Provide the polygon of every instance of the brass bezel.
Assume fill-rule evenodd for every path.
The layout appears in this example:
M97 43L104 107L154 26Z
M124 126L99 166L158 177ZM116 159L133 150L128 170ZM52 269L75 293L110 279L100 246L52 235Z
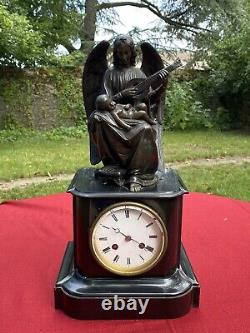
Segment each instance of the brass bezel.
M165 252L167 248L168 240L168 235L166 227L162 219L157 212L156 212L151 208L143 204L129 201L119 202L120 203L113 204L105 208L95 219L92 224L90 228L89 235L89 242L91 251L93 256L99 265L100 265L104 268L110 272L123 276L134 276L139 275L148 271L154 267L160 260ZM108 260L106 261L99 257L94 241L95 229L96 226L101 217L111 210L120 206L130 206L135 206L143 209L149 212L158 220L162 227L163 233L163 243L160 251L158 255L140 266L140 268L130 271L125 267L117 270L117 264L113 264Z

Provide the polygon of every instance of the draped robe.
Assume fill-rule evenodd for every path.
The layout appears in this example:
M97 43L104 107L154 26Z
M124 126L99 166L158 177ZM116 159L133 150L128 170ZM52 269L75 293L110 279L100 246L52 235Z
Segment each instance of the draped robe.
M158 166L158 155L156 141L156 132L154 128L144 120L125 120L131 127L130 131L122 128L116 123L109 111L101 111L96 110L91 114L89 121L90 132L97 148L98 153L104 165L115 165L127 170L127 175L132 176L134 175L150 177L150 175L154 176ZM124 69L111 68L106 71L103 82L102 93L106 94L110 97L115 99L117 103L126 104L132 101L127 98L116 98L115 96L127 87L127 83L134 78L146 78L145 74L138 68L132 66Z

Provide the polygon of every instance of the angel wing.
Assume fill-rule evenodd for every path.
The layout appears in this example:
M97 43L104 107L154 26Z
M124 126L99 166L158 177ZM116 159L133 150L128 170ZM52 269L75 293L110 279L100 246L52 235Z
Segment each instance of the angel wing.
M83 94L85 110L87 118L87 120L95 109L95 102L98 95L100 94L102 85L103 79L104 74L108 67L107 56L107 52L110 45L108 41L101 41L97 46L93 48L86 60L83 72L82 83ZM101 160L99 155L95 144L90 137L90 158L91 164L98 164Z
M141 68L144 73L148 76L149 76L155 73L160 70L164 67L164 63L156 49L150 44L146 42L145 42L141 44L142 57L143 56ZM152 104L156 104L156 109L154 112L156 117L159 124L163 124L163 113L165 105L165 91L167 83L166 81L163 87L157 91L157 92L152 98L151 102ZM157 87L152 86L153 90Z

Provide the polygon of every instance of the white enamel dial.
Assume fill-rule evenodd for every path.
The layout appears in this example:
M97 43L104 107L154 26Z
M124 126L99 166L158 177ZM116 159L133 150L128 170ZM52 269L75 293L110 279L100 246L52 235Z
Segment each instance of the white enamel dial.
M162 220L156 212L144 205L131 202L124 202L108 207L95 221L91 230L90 245L97 262L111 272L121 275L137 275L149 270L159 261L167 246L167 232Z

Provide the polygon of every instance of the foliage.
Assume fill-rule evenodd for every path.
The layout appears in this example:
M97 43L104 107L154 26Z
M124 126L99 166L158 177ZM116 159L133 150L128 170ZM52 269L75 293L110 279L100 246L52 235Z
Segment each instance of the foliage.
M13 24L11 29L13 33L8 32L9 28L5 27L6 32L2 41L3 46L9 51L3 55L6 62L19 62L26 67L36 64L46 64L54 61L54 54L60 44L70 53L76 51L76 42L80 43L80 49L84 51L84 44L93 45L96 30L100 28L112 33L119 18L115 11L117 7L130 5L148 10L154 14L157 20L155 27L143 32L145 38L146 32L149 40L157 44L168 41L175 38L188 40L193 42L201 36L207 39L221 31L221 23L231 19L232 13L237 16L242 0L229 0L221 1L211 0L208 5L202 0L188 0L176 1L172 0L164 1L160 0L148 1L132 1L66 0L49 1L45 0L0 0L2 11L2 22L4 14ZM28 43L23 43L21 48L11 49L11 35L16 35L19 43L26 39ZM19 35L22 30L25 32L23 37ZM32 40L35 45L30 45Z
M28 127L32 128L32 84L30 79L19 76L17 80L13 80L9 81L1 80L0 82L1 94L4 100L4 101L8 101L8 111L2 119L3 123L3 128L10 129L17 128L23 125L28 128ZM15 112L11 112L12 109Z
M0 115L1 129L10 129L22 127L45 129L49 129L53 127L83 125L85 124L85 114L83 106L81 87L81 81L80 77L82 69L78 67L69 68L61 67L51 67L46 69L42 68L36 71L20 70L4 68L2 77L0 80L0 97L5 108Z
M14 142L21 139L33 137L35 133L35 131L33 130L21 128L16 128L14 129L9 129L1 130L0 133L0 143L9 143Z
M190 79L192 88L195 92L197 100L202 101L202 105L203 105L205 109L210 109L209 115L212 122L213 127L224 130L230 129L232 120L228 111L221 103L218 92L217 92L213 83L210 78L210 71L205 72L197 73Z
M77 73L71 70L67 70L64 68L58 69L51 70L53 82L56 88L56 92L55 93L58 98L58 104L59 112L58 125L61 126L68 122L72 124L82 124L82 125L86 123L86 118L85 113L83 108L83 104L81 86L81 79L77 78ZM77 71L77 67L75 70Z
M115 1L101 1L98 6L99 9L115 8L119 6L124 6L128 4L131 6L147 9L155 15L156 20L154 26L143 30L141 33L139 29L135 28L130 32L136 34L138 39L144 38L158 46L165 47L167 43L175 41L176 39L188 41L191 45L201 38L203 39L213 39L217 34L221 32L222 23L231 19L233 15L237 16L240 11L242 0L227 0L223 1L209 0L209 6L205 0L183 0L179 1L173 0L164 1L160 0L149 1L145 0L140 1L123 1L119 2ZM145 38L145 34L148 36Z
M225 37L214 45L213 55L209 59L209 64L212 69L212 71L210 79L221 95L231 94L236 95L242 98L249 94L250 80L250 52L249 54L250 32L249 21L242 21L241 29L236 34L232 34L232 31L228 31Z
M85 124L76 126L68 127L62 127L64 126L51 130L52 131L43 132L43 137L51 141L56 141L61 140L67 138L75 138L79 139L87 137L86 136L87 129ZM41 135L39 134L41 133L37 132L39 136Z
M13 142L17 141L21 139L33 139L35 138L45 140L53 141L57 141L62 140L68 138L84 138L86 135L86 125L78 125L80 126L64 127L64 126L53 129L49 131L43 131L43 132L35 130L24 128L19 127L19 128L3 130L0 131L0 143L6 143Z
M4 6L0 4L0 64L16 65L20 66L24 64L29 66L33 66L43 57L45 57L42 47L42 40L43 36L41 32L34 30L32 26L28 20L24 15L20 15L16 13L12 13Z
M201 102L196 99L195 93L192 87L191 82L178 82L173 80L170 85L168 92L167 90L166 106L165 127L169 129L189 129L208 128L212 127L212 123L210 118L209 109L205 109Z
M0 0L0 3L4 4L11 15L24 18L27 23L32 29L34 33L40 36L40 42L42 49L46 55L52 54L60 44L64 46L70 52L76 48L73 45L75 41L79 38L79 33L81 28L82 16L80 10L83 6L80 0L59 0L55 1L41 0L25 0L27 1L19 0ZM48 59L40 59L39 63L47 63Z
M210 69L209 75L200 87L200 89L203 85L204 90L211 100L217 100L215 107L216 116L222 116L217 119L217 123L220 122L227 126L235 126L240 125L240 122L250 125L250 114L249 109L246 105L250 103L249 95L250 91L250 54L249 50L250 38L250 28L249 24L250 16L250 5L249 1L241 0L242 9L240 14L229 22L225 22L221 34L212 40L208 41L204 41L199 45L207 48L207 53L205 57ZM202 83L199 78L197 84Z
M65 68L71 67L72 69L77 68L83 64L85 59L85 56L82 51L75 51L67 55L63 55L59 57L55 57L53 63L54 66ZM52 64L52 61L51 62Z

